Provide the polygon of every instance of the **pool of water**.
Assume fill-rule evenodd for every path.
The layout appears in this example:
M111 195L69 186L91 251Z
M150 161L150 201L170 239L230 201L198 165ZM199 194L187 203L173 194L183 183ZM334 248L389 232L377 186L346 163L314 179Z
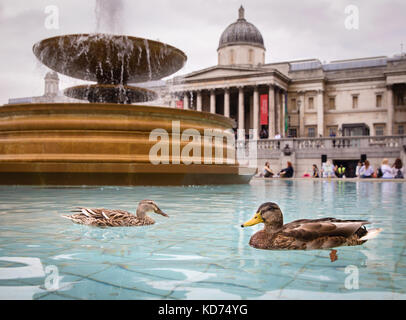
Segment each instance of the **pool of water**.
M0 299L318 299L406 299L406 281L406 183L385 182L282 181L255 181L249 185L182 187L94 187L90 188L44 187L20 187L0 186ZM374 223L369 227L380 227L384 229L378 237L361 246L338 248L338 260L331 262L328 250L302 251L271 251L254 249L248 245L249 239L262 225L241 229L240 224L251 218L260 204L269 201L277 202L283 211L285 222L303 218L317 218L329 216L345 219L367 219ZM60 216L75 206L118 208L135 212L138 200L154 199L170 219L155 214L156 225L141 227L104 229L74 224Z

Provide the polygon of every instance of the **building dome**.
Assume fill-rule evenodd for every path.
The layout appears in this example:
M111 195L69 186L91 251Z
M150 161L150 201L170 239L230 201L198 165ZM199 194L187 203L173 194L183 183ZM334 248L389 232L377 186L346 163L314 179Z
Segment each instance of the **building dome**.
M252 24L246 21L244 16L245 12L244 8L241 6L239 10L239 16L238 20L226 28L220 38L219 46L217 50L218 54L218 65L225 66L257 66L265 63L265 48L263 38L258 29Z
M260 32L253 24L248 22L244 17L245 11L242 5L239 10L239 16L238 20L227 27L223 33L220 38L219 45L219 49L232 45L250 45L259 47L265 49L264 44L263 38Z

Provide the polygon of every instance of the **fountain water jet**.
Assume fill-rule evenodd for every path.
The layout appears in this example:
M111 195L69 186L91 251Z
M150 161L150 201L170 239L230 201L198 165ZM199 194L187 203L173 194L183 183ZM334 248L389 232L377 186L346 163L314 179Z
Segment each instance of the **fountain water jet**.
M123 10L124 6L123 4L123 0L96 0L95 12L96 20L96 32L99 33L103 32L116 33L122 33L121 23L123 16Z

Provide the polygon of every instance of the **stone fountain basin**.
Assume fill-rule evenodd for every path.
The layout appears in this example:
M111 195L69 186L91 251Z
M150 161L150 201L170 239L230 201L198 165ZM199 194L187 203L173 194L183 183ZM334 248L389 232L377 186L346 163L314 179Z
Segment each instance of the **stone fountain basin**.
M117 84L136 83L162 79L180 70L184 65L187 59L186 55L180 50L172 46L156 41L136 37L105 34L72 34L53 37L40 41L33 46L33 51L36 56L44 65L57 72L68 76L88 81L96 81L100 84Z
M195 129L203 136L204 130L209 128L223 130L233 128L234 121L223 116L186 110L158 107L93 103L52 103L50 104L29 104L5 106L0 109L0 184L63 185L183 185L247 183L255 172L247 170L242 174L241 168L236 164L226 164L227 146L223 148L223 164L196 164L186 165L177 157L172 154L172 143L170 150L169 164L153 165L150 161L149 151L157 141L150 141L149 137L152 130L159 128L166 130L172 140L172 120L180 121L180 134L186 129ZM180 143L181 151L188 142L184 141ZM201 154L205 153L202 147Z
M69 97L97 103L109 102L114 103L119 102L128 104L151 101L157 99L158 95L154 91L143 88L124 85L117 85L98 84L94 85L81 85L68 88L64 90L64 94Z

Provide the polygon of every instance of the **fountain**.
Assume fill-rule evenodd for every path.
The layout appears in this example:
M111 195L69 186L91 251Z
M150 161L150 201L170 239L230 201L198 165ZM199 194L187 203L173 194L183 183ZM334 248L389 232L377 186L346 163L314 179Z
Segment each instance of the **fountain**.
M224 140L231 141L234 120L215 114L162 107L136 105L132 104L155 100L155 92L128 84L160 79L174 73L184 66L187 58L183 52L169 45L155 41L127 36L97 33L64 35L43 40L34 45L33 52L40 61L52 70L68 76L98 83L73 87L65 90L67 96L88 101L88 103L51 103L11 105L0 108L0 180L2 184L67 185L187 185L248 183L254 173L252 169L242 168L235 162L234 143L223 145ZM166 143L155 156L150 153L160 143ZM152 133L157 130L162 134L151 139ZM217 134L206 138L207 129Z
M77 34L56 37L44 40L34 45L33 51L39 60L48 67L59 73L76 78L89 81L97 81L97 85L76 86L65 90L65 95L74 98L87 100L91 102L131 103L148 101L156 99L156 94L152 91L127 85L128 82L135 83L161 79L174 73L182 67L186 60L186 55L174 47L155 41L133 37L104 34Z

